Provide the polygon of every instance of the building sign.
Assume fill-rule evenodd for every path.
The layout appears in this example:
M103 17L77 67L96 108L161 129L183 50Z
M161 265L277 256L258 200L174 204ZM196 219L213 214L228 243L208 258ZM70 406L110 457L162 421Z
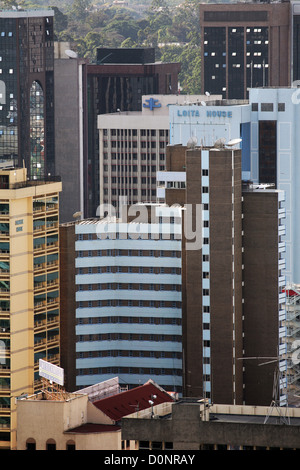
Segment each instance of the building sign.
M222 110L216 111L208 111L207 109L206 113L206 117L213 118L217 117L232 118L232 111L226 111ZM200 111L195 109L190 109L192 110L177 110L177 116L180 117L200 117Z
M154 109L155 108L160 108L161 106L161 105L157 99L151 98L147 100L145 100L147 104L145 104L144 102L143 107L150 109L152 112Z
M39 361L39 375L47 379L52 382L54 382L60 385L64 385L64 370L61 368L48 362L41 359Z

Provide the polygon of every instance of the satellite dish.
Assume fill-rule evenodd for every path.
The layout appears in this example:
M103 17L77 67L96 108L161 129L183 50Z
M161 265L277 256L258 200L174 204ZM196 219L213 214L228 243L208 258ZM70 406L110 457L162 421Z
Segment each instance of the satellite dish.
M216 148L224 148L226 140L225 138L218 138L220 139L216 140L213 147Z
M202 106L206 106L206 102L205 101L201 101L201 104Z
M210 96L210 94L207 90L205 93L206 96Z
M197 138L195 136L191 136L188 141L187 144L187 148L195 149L194 148L196 147L197 143Z
M73 215L73 218L76 219L80 218L82 216L82 212L81 211L77 211L79 212L75 212Z
M238 138L237 139L233 139L229 141L226 145L227 146L231 147L235 145L236 145L242 141L242 139Z
M74 51L67 49L66 51L65 49L65 54L70 58L77 58L78 56L78 54Z

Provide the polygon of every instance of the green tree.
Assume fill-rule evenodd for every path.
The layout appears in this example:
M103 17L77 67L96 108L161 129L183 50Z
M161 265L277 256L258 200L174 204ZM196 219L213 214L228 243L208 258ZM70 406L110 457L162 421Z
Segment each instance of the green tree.
M85 21L89 14L88 10L91 6L92 0L74 0L71 8L70 13L71 17L78 21Z
M68 16L62 13L56 6L52 6L51 8L53 9L54 13L54 27L56 34L61 32L67 29L68 25Z

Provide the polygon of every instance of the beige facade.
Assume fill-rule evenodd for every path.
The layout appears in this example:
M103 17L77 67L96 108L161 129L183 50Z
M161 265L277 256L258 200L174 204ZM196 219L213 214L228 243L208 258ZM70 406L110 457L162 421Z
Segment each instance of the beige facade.
M59 242L58 238L59 224L58 216L59 206L58 196L61 189L61 183L57 182L44 183L27 180L26 168L17 169L12 168L0 170L0 448L16 448L16 398L23 394L31 394L40 387L38 371L40 358L59 365L59 262L58 258Z
M29 447L36 450L46 450L50 448L57 450L120 450L126 448L121 440L121 429L115 422L94 406L88 399L88 395L75 393L62 396L58 393L45 397L40 393L18 401L17 406L18 424L17 428L18 436L17 450L25 450ZM134 451L134 441L127 447ZM32 416L36 417L33 421Z

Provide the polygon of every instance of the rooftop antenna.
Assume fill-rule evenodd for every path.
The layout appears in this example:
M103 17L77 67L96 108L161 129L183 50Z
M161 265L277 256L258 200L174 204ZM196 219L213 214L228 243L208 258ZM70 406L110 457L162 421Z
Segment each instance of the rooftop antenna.
M78 58L78 54L75 51L68 49L66 51L65 49L65 54L70 58Z
M225 147L226 139L224 138L220 138L216 140L213 146L215 148L223 148Z
M240 143L243 140L240 138L236 138L238 139L233 139L228 142L227 142L226 146L229 147L233 147Z
M197 138L195 136L191 136L188 141L187 144L187 148L192 149L194 149L196 147L197 143Z
M286 407L285 405L286 410L285 415L281 411L283 407L280 404L279 392L281 377L279 366L279 361L283 359L278 356L276 357L251 357L237 358L243 360L265 360L270 359L266 362L258 364L258 366L262 366L267 365L272 363L276 363L276 367L274 371L272 399L269 408L263 424L266 424L272 413L275 408L279 416L279 420L280 424L285 424L290 425L290 419L287 415L288 410L288 406L287 395L286 398Z

